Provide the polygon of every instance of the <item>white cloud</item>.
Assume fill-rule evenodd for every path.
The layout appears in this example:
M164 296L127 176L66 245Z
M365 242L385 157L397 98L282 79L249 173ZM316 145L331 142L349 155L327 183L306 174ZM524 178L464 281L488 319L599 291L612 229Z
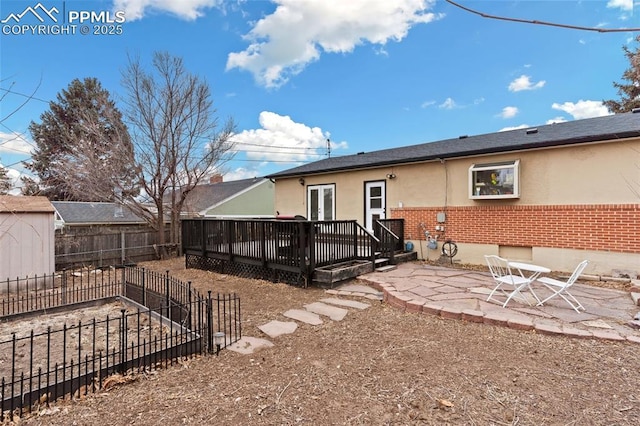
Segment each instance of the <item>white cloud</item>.
M506 127L499 130L497 131L501 132L513 130L523 129L526 128L530 128L531 126L527 124L520 124L522 125Z
M557 103L552 103L552 108L558 110L563 111L571 115L575 119L583 119L611 115L606 106L600 101L580 100L576 103L570 102L566 102L561 104Z
M350 53L357 46L368 43L384 47L389 40L401 41L413 25L434 21L442 16L427 12L434 4L435 0L397 0L393 1L377 0L330 0L312 1L290 0L274 0L277 6L274 12L257 21L250 32L243 37L251 44L243 51L229 53L226 70L237 68L250 71L259 84L269 88L279 87L287 82L290 77L299 73L310 63L319 59L322 51L330 53Z
M515 117L519 112L519 108L511 106L506 106L508 107L504 107L502 111L499 115L502 118L507 119Z
M549 124L562 123L568 121L563 117L560 116L547 120L545 124Z
M30 155L33 147L23 134L17 133L6 133L0 132L0 152L5 152L11 154L19 154Z
M262 175L258 172L258 168L253 169L249 168L239 167L235 169L224 173L224 181L226 182L239 180L252 178L257 177Z
M4 167L2 163L0 163L0 167L6 169L8 178L11 180L12 188L9 192L10 195L19 195L21 192L21 188L22 184L20 179L23 175L21 172L13 168L8 167Z
M532 83L530 79L531 77L526 75L522 75L517 78L510 83L508 87L509 91L516 92L527 90L533 90L542 88L546 83L546 81L542 80L536 83Z
M255 160L274 161L301 162L319 160L326 154L327 142L331 135L318 127L310 127L304 124L295 122L288 116L283 116L272 112L262 111L259 117L260 129L246 130L234 135L232 139L235 143L234 150L239 151L244 151L248 159ZM346 142L331 142L331 150L348 148Z
M439 108L448 110L455 109L457 106L456 102L451 98L447 98L443 103L438 106Z
M425 101L421 104L421 108L426 108L432 105L436 104L436 101L428 100L430 101Z
M204 9L215 7L221 4L221 0L114 0L113 10L118 11L125 11L126 21L129 22L143 18L147 12L152 11L168 12L186 20L194 20L204 15Z
M607 8L618 8L628 12L633 10L633 0L609 0L607 3Z

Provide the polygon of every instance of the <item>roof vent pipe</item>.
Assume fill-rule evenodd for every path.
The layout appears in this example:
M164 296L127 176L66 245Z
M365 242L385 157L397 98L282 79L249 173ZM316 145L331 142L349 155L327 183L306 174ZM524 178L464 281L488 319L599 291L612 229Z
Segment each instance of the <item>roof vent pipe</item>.
M526 134L534 134L538 133L538 129L536 128L526 129Z
M124 216L122 201L122 189L117 187L114 191L115 195L115 203L114 214L114 218L123 218Z

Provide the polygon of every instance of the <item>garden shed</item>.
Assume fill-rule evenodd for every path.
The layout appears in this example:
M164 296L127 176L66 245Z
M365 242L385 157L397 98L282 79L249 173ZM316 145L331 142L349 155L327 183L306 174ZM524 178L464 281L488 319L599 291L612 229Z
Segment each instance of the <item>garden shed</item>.
M32 197L22 196L0 196L0 280L20 278L28 276L50 274L55 271L54 252L54 209L50 201L45 197L36 196Z

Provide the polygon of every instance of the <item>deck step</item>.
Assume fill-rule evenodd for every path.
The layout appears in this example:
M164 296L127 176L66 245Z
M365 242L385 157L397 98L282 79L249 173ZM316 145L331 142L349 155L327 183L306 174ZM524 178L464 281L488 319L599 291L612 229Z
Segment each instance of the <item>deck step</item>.
M388 263L389 259L387 258L376 258L375 261L375 265L384 264Z
M375 269L376 272L386 272L388 271L397 269L397 265L387 265Z

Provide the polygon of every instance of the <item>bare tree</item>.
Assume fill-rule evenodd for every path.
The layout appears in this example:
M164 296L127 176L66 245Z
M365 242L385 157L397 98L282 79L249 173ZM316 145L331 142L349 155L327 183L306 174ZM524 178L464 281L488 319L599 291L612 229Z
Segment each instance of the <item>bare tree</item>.
M151 205L144 204L144 197L129 197L129 201L138 209L155 218L154 228L158 230L160 244L165 243L165 218L170 217L170 244L180 244L180 215L187 195L205 176L219 170L231 157L232 147L231 139L235 126L231 119L220 125L217 119L208 83L186 70L182 59L163 52L157 52L153 55L151 71L146 71L138 58L129 58L128 66L123 72L123 85L127 91L126 104L126 115L135 149L138 178L142 195L146 196Z

